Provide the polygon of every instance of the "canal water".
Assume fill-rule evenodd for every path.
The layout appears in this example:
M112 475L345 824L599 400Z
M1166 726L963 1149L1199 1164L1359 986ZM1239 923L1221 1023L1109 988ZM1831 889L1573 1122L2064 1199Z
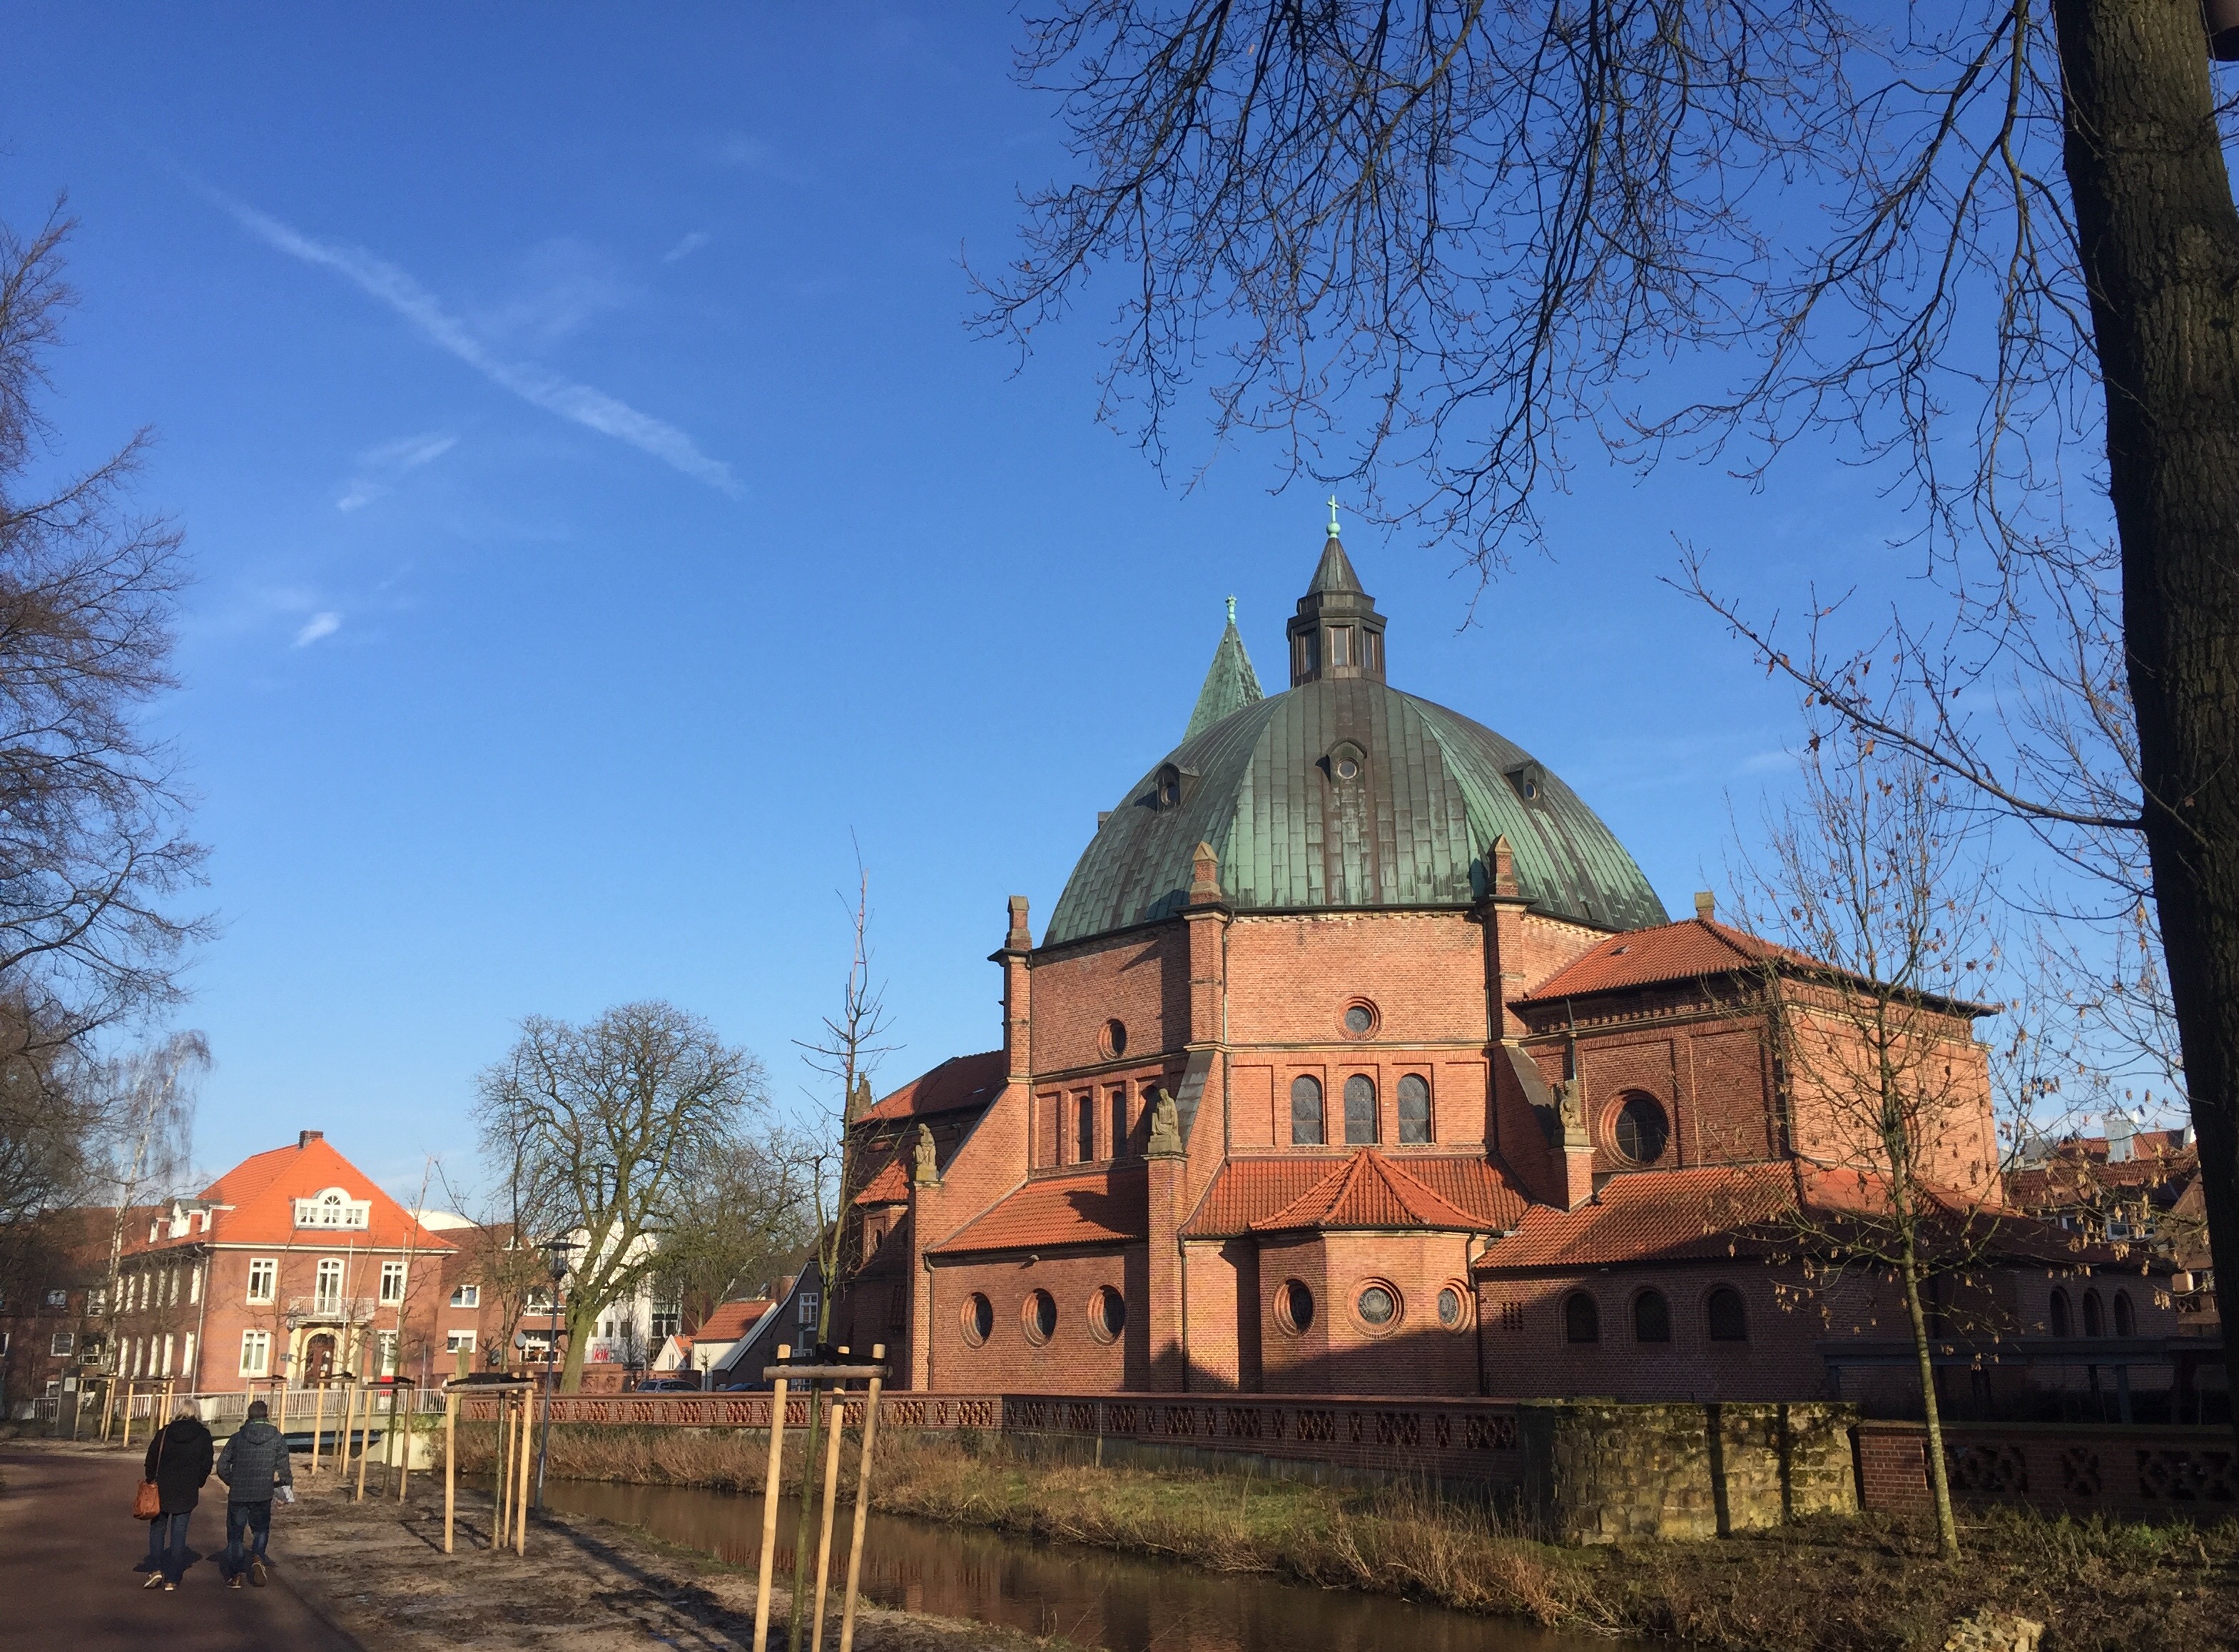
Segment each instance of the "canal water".
M992 1623L1114 1652L1608 1652L1610 1642L1384 1597L1319 1589L1256 1575L1217 1573L1075 1545L1040 1543L980 1529L874 1514L866 1542L862 1589L871 1601L894 1609ZM760 1496L690 1488L552 1481L544 1489L548 1505L639 1528L661 1539L750 1568L759 1562ZM794 1506L784 1508L776 1569L781 1579L791 1578ZM834 1593L843 1578L846 1510L835 1533Z

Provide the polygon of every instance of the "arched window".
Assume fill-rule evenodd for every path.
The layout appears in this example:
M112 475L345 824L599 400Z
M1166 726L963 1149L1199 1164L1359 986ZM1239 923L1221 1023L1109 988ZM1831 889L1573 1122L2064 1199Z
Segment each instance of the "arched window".
M1428 1144L1432 1140L1429 1085L1422 1075L1409 1073L1400 1077L1397 1088L1399 1142L1403 1144Z
M1291 1139L1294 1144L1324 1144L1323 1089L1319 1079L1309 1074L1301 1074L1294 1079L1291 1091L1292 1125Z
M1636 1341L1644 1343L1668 1343L1671 1339L1669 1303L1662 1292L1651 1289L1644 1290L1634 1299L1633 1319Z
M1748 1341L1745 1309L1742 1295L1731 1286L1718 1286L1707 1297L1706 1309L1709 1337L1711 1341L1740 1343Z
M2056 1287L2050 1293L2049 1313L2049 1334L2055 1337L2065 1338L2073 1335L2073 1324L2070 1305L2067 1292Z
M1095 1128L1095 1099L1093 1092L1084 1092L1077 1098L1076 1163L1092 1163L1096 1158Z
M2114 1335L2127 1338L2136 1334L2135 1318L2131 1302L2126 1292L2118 1290L2113 1295L2112 1303Z
M2104 1335L2104 1320L2102 1302L2096 1290L2087 1290L2083 1295L2082 1305L2083 1335L2088 1337L2097 1337Z
M1618 1152L1630 1163L1644 1165L1653 1164L1663 1153L1669 1138L1669 1125L1664 1109L1656 1100L1643 1094L1628 1098L1616 1118L1613 1134Z
M1565 1322L1566 1340L1572 1343L1591 1343L1598 1342L1598 1304L1590 1294L1579 1290L1567 1297L1565 1304Z
M1344 1088L1345 1142L1349 1144L1371 1144L1378 1141L1377 1097L1375 1081L1366 1074L1355 1073L1346 1078Z

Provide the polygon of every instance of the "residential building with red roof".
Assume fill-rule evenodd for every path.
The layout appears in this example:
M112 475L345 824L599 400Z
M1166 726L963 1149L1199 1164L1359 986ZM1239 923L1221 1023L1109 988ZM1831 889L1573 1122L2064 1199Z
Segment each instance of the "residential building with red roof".
M408 1376L422 1383L450 1373L462 1336L470 1340L481 1328L481 1310L446 1276L455 1241L416 1219L314 1130L302 1131L295 1144L252 1155L192 1198L174 1198L126 1235L115 1320L116 1375L126 1380L171 1379L195 1391L239 1388L282 1378L296 1385L347 1372L367 1377Z
M1002 979L1000 1047L953 1058L851 1114L853 1263L838 1297L834 1343L888 1346L898 1384L921 1390L1605 1395L1632 1400L1851 1397L1904 1382L1874 1351L1900 1330L1885 1279L1829 1267L1810 1245L1871 1217L1876 1190L1843 1174L1863 1138L1826 1074L1795 1059L1801 1037L1842 1047L1836 1012L1869 987L1719 921L1707 895L1676 923L1608 826L1546 766L1498 733L1386 684L1386 627L1333 532L1288 628L1290 688L1264 693L1231 617L1184 739L1106 810L1039 939L1020 897L993 960ZM1945 1098L1917 1144L1943 1231L1981 1264L1933 1312L1957 1347L1961 1320L2015 1356L2011 1379L2027 1381L2062 1290L2099 1292L2116 1358L2147 1365L2175 1321L2150 1264L2046 1228L2005 1202L1977 1004L1922 998L1909 1038Z

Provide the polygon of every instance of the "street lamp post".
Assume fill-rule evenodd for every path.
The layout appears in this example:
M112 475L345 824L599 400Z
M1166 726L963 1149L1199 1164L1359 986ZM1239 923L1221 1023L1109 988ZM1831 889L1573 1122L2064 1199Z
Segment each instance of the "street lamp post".
M561 1288L571 1266L571 1256L576 1246L571 1239L555 1239L543 1245L553 1284L553 1312L546 1353L543 1413L537 1450L534 1509L541 1514L550 1424L550 1406L561 1322Z

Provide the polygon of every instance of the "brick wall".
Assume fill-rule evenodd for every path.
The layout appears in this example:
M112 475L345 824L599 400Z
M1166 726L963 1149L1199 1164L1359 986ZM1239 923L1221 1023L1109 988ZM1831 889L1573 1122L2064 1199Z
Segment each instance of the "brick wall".
M1138 1310L1148 1292L1143 1245L1023 1257L944 1263L933 1270L929 1322L932 1385L944 1390L980 1390L1008 1387L1143 1389L1149 1381L1149 1327ZM1090 1301L1100 1286L1120 1290L1126 1304L1127 1319L1117 1341L1103 1341L1091 1324ZM1023 1312L1031 1292L1045 1290L1057 1305L1057 1327L1046 1343L1038 1344L1028 1336ZM966 1338L965 1306L974 1293L986 1296L993 1309L993 1328L984 1344L975 1347Z
M2239 1512L2239 1470L2229 1428L2065 1424L1946 1423L1943 1434L1955 1502L1963 1508L2016 1503L2083 1519L2096 1514L2122 1518L2222 1521ZM1932 1508L1926 1467L1924 1423L1865 1421L1856 1430L1857 1472L1864 1507L1878 1511L1918 1515Z

